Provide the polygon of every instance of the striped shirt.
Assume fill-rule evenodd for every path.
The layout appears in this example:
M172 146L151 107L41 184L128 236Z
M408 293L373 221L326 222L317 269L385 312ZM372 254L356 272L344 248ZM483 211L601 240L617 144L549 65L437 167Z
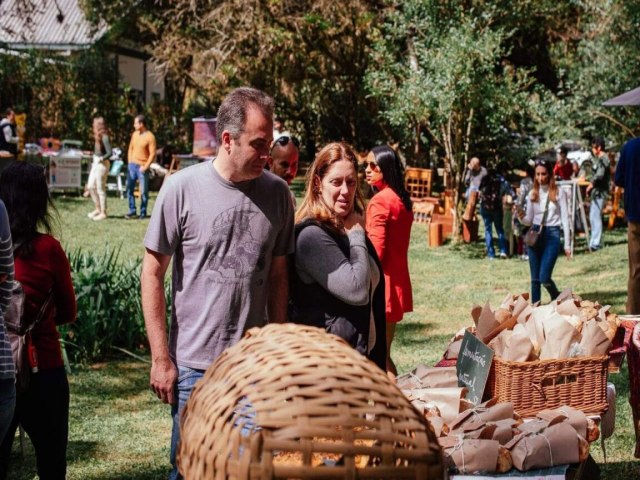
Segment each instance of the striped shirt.
M5 277L0 283L0 379L15 378L15 372L11 347L7 335L3 316L11 299L14 276L13 252L9 221L6 209L4 204L0 199L0 278Z

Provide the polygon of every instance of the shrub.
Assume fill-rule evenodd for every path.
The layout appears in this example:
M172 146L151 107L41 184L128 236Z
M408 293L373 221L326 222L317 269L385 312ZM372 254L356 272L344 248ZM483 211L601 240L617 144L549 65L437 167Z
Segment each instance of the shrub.
M114 249L107 248L102 254L78 250L70 253L69 258L77 301L78 313L76 323L61 327L60 331L64 342L68 346L67 352L72 361L93 361L103 358L106 354L113 353L112 347L118 347L131 351L147 348L146 334L141 304L140 281L141 260L137 259L119 263L120 248Z

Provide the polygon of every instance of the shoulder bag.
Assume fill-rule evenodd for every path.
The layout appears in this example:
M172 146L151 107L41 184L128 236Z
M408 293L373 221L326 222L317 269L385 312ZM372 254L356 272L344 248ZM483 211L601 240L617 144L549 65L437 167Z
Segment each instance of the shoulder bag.
M542 233L546 220L547 216L550 197L550 193L548 193L545 208L540 226L536 230L535 225L531 227L524 236L523 239L524 244L532 248L536 245Z

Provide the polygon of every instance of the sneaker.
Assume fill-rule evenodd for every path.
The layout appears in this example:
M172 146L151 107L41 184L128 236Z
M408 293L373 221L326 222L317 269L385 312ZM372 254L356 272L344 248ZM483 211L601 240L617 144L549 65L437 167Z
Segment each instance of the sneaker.
M508 257L507 253L503 252L499 252L501 253L499 255L500 259L507 259Z
M96 209L88 214L88 218L92 219L99 214L100 214L100 210Z
M107 216L106 214L101 212L97 215L93 217L94 222L95 221L99 221L103 220L107 218Z
M139 215L141 216L137 217L138 219L143 220L147 218L147 216L145 215Z
M129 220L137 218L137 216L135 212L131 213L128 213L124 215L124 218L127 220Z

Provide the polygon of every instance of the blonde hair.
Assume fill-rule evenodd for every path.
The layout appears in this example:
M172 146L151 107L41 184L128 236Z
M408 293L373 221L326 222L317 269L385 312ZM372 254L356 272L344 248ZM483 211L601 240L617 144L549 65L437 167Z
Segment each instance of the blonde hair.
M362 214L364 210L364 202L359 183L358 170L358 161L354 149L349 145L343 142L335 142L326 145L317 155L306 176L306 189L302 204L296 213L295 222L299 223L306 219L313 219L334 230L341 231L343 227L342 219L328 208L321 198L319 185L334 163L345 160L352 164L356 180L356 188L353 207L356 212Z

